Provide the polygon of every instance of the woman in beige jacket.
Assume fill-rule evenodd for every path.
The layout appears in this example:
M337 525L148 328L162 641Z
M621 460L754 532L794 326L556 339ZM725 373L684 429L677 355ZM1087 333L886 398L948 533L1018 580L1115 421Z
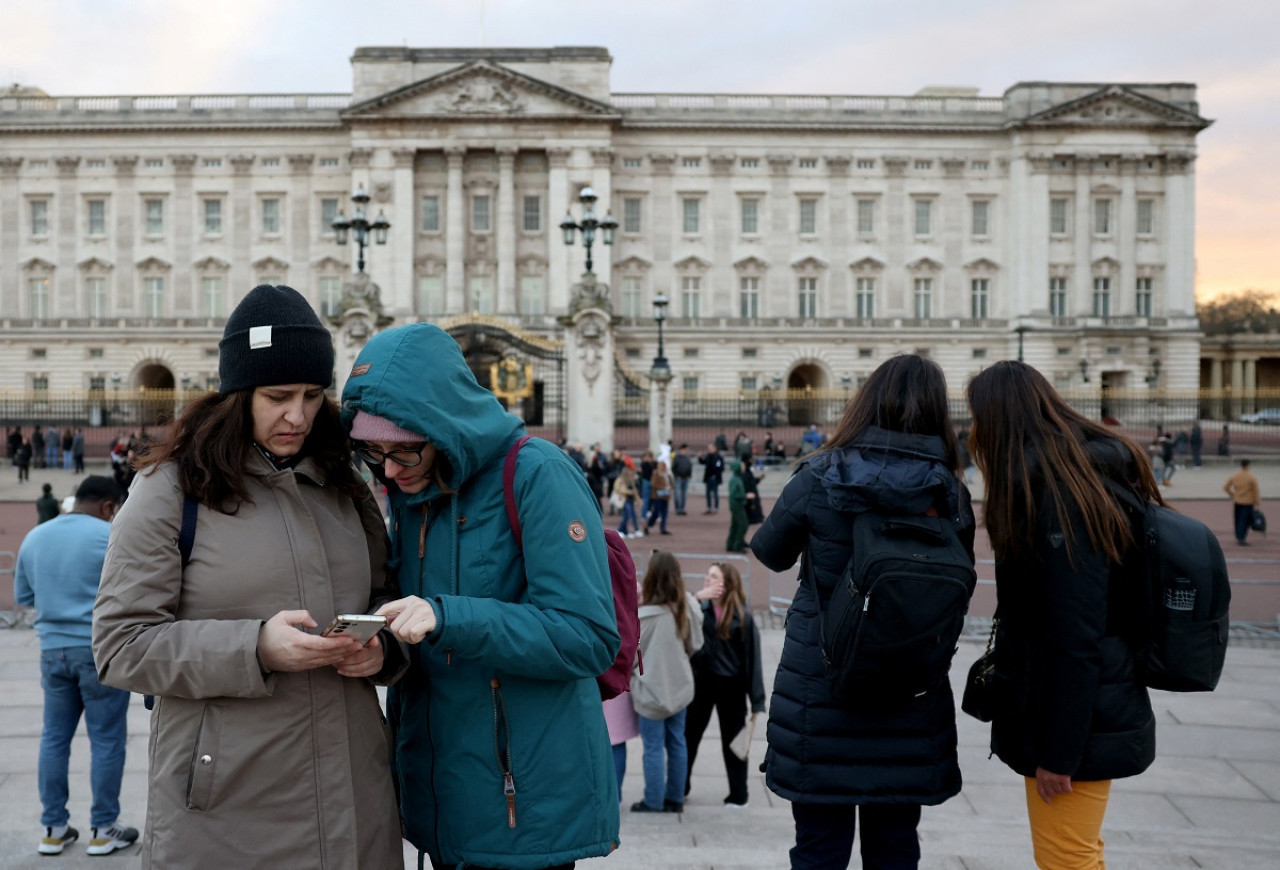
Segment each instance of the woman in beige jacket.
M155 868L401 868L403 864L398 815L389 770L389 737L371 678L394 676L403 661L401 648L382 634L363 646L354 639L319 635L337 614L366 612L396 594L385 581L386 534L377 505L354 472L336 405L324 395L334 363L330 337L301 295L289 288L262 286L252 291L229 318L220 353L221 391L189 404L167 438L145 455L131 495L113 527L94 619L93 646L100 676L105 684L157 696L151 722L148 805L141 864Z

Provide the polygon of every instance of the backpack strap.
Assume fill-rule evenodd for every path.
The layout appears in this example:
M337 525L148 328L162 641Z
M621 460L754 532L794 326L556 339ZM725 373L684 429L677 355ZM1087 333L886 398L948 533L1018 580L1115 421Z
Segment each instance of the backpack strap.
M181 557L181 565L184 570L190 560L194 543L198 508L198 503L188 495L184 494L183 500L181 524L178 544Z
M522 530L518 515L514 492L514 484L518 451L522 446L534 437L530 435L525 435L516 441L508 451L504 462L503 479L504 502L509 523L514 535L518 548L523 549L522 540Z

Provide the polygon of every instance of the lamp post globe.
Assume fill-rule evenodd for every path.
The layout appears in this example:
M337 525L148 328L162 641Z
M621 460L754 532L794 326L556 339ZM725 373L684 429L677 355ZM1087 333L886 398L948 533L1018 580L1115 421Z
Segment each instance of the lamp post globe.
M576 222L570 209L559 224L565 244L569 246L573 245L577 233L581 234L585 252L585 274L593 274L593 262L591 251L595 242L597 230L599 229L602 243L611 246L614 242L616 229L619 226L609 210L603 219L597 217L594 206L599 199L592 187L583 187L579 195L579 201L582 207L582 219Z
M351 196L354 206L350 219L340 210L331 223L337 245L346 245L349 237L358 245L357 273L364 273L365 265L365 247L370 244L386 245L390 226L382 210L372 222L367 218L366 207L370 199L362 183Z

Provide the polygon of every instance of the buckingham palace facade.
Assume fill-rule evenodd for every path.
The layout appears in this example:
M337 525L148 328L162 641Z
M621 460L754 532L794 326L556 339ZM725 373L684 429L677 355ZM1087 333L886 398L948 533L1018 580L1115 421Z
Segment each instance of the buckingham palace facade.
M610 287L618 371L645 371L658 346L651 299L660 292L670 299L664 336L677 392L850 387L897 351L927 351L957 387L991 361L1021 355L1063 388L1195 389L1201 377L1194 291L1196 135L1205 128L1193 84L1018 83L996 98L962 88L928 88L913 96L612 93L609 54L604 48L421 49L357 48L351 93L67 97L16 87L0 95L0 391L63 391L216 386L218 340L228 311L256 283L288 283L331 314L355 265L356 249L337 245L331 222L361 186L390 224L388 243L365 252L385 310L397 322L476 322L554 348L583 262L581 245L566 246L558 224L589 185L618 222L615 244L594 246L595 274Z

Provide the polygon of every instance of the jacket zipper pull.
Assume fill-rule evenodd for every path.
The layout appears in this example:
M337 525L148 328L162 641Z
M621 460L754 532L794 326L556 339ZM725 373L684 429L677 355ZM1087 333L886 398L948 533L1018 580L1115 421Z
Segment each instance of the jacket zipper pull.
M426 530L428 509L426 505L423 505L422 513L422 517L418 539L418 555L419 559L424 558L425 546L425 536Z
M864 604L862 609L864 613L868 611L869 605L870 596L868 593L864 598Z
M510 772L506 772L503 777L504 785L504 793L506 798L508 818L508 828L516 828L515 801L515 789L513 776Z

